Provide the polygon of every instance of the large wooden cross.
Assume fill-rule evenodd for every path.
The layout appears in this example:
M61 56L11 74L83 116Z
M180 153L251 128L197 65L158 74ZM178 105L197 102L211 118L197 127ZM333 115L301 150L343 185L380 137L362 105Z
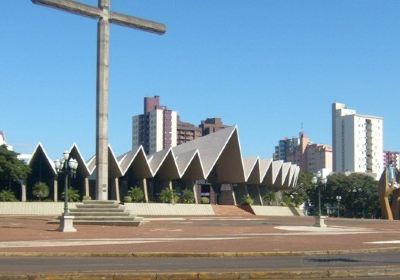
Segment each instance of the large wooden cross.
M39 4L47 6L83 16L98 19L97 42L97 62L96 113L96 164L97 168L96 181L96 200L108 200L108 100L109 78L109 24L113 23L141 30L158 34L164 34L166 29L165 25L151 21L110 11L110 0L98 0L98 7L87 5L71 0L31 0L35 4Z

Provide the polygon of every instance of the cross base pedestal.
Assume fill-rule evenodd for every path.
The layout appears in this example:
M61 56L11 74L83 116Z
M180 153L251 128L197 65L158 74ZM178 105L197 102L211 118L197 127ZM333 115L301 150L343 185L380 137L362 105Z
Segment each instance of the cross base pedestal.
M66 215L62 214L64 215L60 216L60 225L58 229L58 231L65 232L75 232L77 231L75 227L74 229L73 222L74 216L70 215Z
M324 219L325 221L326 216L315 216L314 219L314 225L312 226L316 227L325 228L328 226L326 225Z

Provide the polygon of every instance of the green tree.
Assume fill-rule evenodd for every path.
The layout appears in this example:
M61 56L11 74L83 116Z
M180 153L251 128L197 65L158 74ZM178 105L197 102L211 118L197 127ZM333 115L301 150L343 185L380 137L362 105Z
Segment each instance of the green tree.
M80 198L79 191L71 187L69 187L67 191L68 193L68 202L76 202L80 200ZM62 192L61 196L64 200L64 192Z
M129 191L128 190L128 194L132 199L131 203L132 202L143 202L144 200L144 193L142 189L138 187L131 187Z
M8 188L12 188L20 185L19 180L25 180L30 172L30 167L28 166L22 161L17 158L18 153L11 151L7 150L6 145L1 145L0 148L0 186L7 186Z
M330 205L335 207L338 205L336 197L341 196L340 207L340 215L344 217L372 218L372 217L376 218L380 216L380 211L378 194L377 189L377 181L373 178L371 176L359 173L355 173L347 175L339 173L328 176L326 186L322 185L320 182L308 190L309 197L315 207L318 208L318 187L321 191L321 206L322 212L326 211L326 205Z
M44 198L48 197L50 191L48 185L42 182L39 182L34 185L32 190L32 194L39 199L40 202L43 198Z

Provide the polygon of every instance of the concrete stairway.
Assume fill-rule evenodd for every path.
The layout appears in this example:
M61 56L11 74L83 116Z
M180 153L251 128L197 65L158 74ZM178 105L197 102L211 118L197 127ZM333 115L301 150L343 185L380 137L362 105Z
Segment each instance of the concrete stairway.
M139 226L143 219L143 218L135 216L126 211L124 206L119 204L117 201L105 201L87 200L80 204L76 204L76 208L71 208L70 211L71 215L75 216L74 220L74 224L97 225L109 225L132 226Z
M235 216L239 217L244 216L253 216L254 214L247 211L250 211L246 209L246 210L241 207L233 205L212 205L212 207L216 216Z

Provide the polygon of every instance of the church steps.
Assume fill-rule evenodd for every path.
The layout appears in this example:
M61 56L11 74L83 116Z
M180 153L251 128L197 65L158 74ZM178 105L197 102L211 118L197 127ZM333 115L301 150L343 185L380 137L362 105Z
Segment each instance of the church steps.
M80 216L119 216L117 217L124 216L130 216L130 213L128 212L122 212L124 211L118 212L92 212L94 211L88 212L75 212L70 211L71 215L73 215L77 217Z
M126 210L124 206L119 204L117 201L105 201L85 200L80 204L76 204L76 208L70 209L70 213L74 218L74 224L83 225L109 225L132 226L139 226L143 219L140 217L136 217Z

